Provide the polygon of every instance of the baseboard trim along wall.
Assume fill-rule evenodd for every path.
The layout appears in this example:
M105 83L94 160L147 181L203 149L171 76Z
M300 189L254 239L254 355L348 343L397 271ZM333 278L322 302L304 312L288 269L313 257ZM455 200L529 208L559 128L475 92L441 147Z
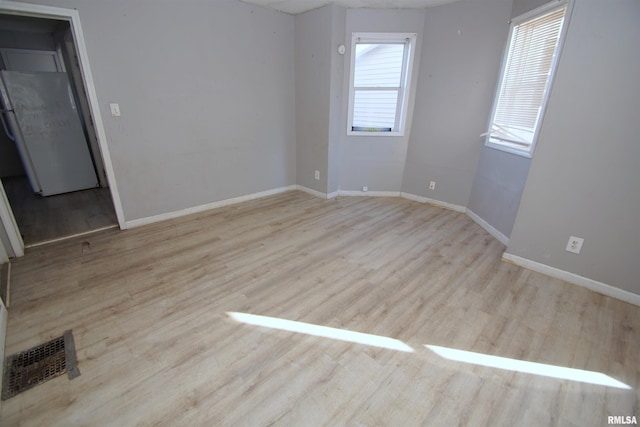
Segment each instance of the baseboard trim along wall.
M339 196L339 191L335 191L335 192L330 193L326 195L326 198L329 199L333 199Z
M638 306L640 306L640 295L632 293L586 277L550 266L515 255L511 254L505 252L502 257L503 261L509 262L521 267L559 279L575 285L581 286L604 295Z
M481 227L496 239L502 243L503 245L508 246L509 238L498 230L492 226L474 212L467 208L466 211L467 216L468 216Z
M339 196L351 197L352 196L384 197L400 197L401 192L391 191L369 191L347 190L340 190L330 193L325 193L300 185L296 185L297 189L301 191L305 192L311 195L325 199L332 199Z
M465 213L467 211L466 207L445 202L425 197L421 196L414 195L409 193L401 192L400 197L410 200L422 203L427 203L458 212Z
M323 199L327 199L331 198L328 194L300 185L296 185L293 187L298 190Z
M400 197L401 192L393 191L369 191L347 190L340 190L330 193L324 193L301 185L297 185L296 188L301 191L305 192L311 195L325 199L332 199L339 196L351 197L352 196L384 197Z
M298 189L296 185L290 185L290 186L273 189L247 195L219 201L197 206L148 217L132 220L126 222L127 228L133 228L162 221L209 210L240 203L247 201Z
M372 197L400 197L400 192L388 191L355 191L342 190L338 191L338 196L344 196L348 197L353 196L359 197L363 196Z
M489 224L474 212L466 207L408 193L388 191L350 191L342 190L328 194L299 185L288 186L215 202L207 204L126 222L127 228L132 228L200 212L294 190L298 190L323 199L330 199L340 196L399 197L422 203L426 203L465 214L496 239L506 246L509 242L509 238ZM502 257L503 261L509 262L524 268L563 280L569 283L584 287L604 295L624 301L640 307L640 296L624 290L572 273L505 252Z

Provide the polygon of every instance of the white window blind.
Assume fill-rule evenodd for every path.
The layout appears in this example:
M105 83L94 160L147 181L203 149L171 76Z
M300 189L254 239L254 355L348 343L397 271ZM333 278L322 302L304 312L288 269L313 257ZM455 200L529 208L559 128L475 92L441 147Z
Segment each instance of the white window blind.
M488 145L508 147L510 151L530 153L534 145L553 71L567 7L563 6L512 26L506 61L504 66L498 94L493 113L487 141Z

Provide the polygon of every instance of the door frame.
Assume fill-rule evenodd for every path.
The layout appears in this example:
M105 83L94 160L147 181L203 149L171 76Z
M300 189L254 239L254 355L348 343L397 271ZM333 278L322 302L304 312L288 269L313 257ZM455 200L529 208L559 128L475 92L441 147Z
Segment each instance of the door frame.
M0 5L0 14L34 17L48 19L64 20L69 22L78 56L79 64L93 122L96 132L101 155L104 163L105 170L114 207L120 229L127 228L107 140L96 91L90 66L78 10L9 1L2 1ZM10 255L17 256L24 256L24 245L3 188L0 191L0 219L11 244L11 248L5 248Z

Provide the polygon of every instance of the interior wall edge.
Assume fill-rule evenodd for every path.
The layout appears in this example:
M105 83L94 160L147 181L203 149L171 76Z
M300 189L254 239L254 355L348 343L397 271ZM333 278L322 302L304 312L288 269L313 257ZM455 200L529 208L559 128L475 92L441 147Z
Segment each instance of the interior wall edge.
M166 220L206 211L247 201L298 189L296 185L289 185L289 186L277 188L223 200L174 211L133 220L127 221L127 228L133 228Z
M400 192L400 197L410 200L422 203L427 203L458 212L465 213L467 209L465 206L453 204L422 196L415 195L410 193Z
M503 261L509 262L518 266L579 286L583 287L604 295L638 306L640 306L640 295L621 289L605 283L599 282L590 278L563 270L522 257L505 252L502 257Z
M358 196L379 197L400 197L400 191L368 191L338 190L338 196Z
M509 242L509 237L508 237L490 224L471 209L467 208L466 211L467 216L468 216L481 227L490 234L497 240L501 242L503 245L508 246Z
M323 192L312 189L303 185L294 185L295 189L320 198L324 199L328 199L330 198L328 194Z

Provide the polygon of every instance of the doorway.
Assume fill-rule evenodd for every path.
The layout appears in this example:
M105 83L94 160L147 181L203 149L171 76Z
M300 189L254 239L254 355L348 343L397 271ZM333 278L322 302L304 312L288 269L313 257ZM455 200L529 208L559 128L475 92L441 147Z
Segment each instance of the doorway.
M95 174L95 185L81 191L67 191L62 194L46 196L34 186L27 169L34 166L26 163L19 147L7 143L4 129L0 131L0 193L4 193L0 199L2 222L6 252L11 256L22 256L24 247L111 227L125 228L122 210L101 120L98 110L96 98L77 11L43 6L6 2L0 6L0 66L7 70L20 64L54 67L54 72L67 74L69 83L69 96L77 108L89 161Z

